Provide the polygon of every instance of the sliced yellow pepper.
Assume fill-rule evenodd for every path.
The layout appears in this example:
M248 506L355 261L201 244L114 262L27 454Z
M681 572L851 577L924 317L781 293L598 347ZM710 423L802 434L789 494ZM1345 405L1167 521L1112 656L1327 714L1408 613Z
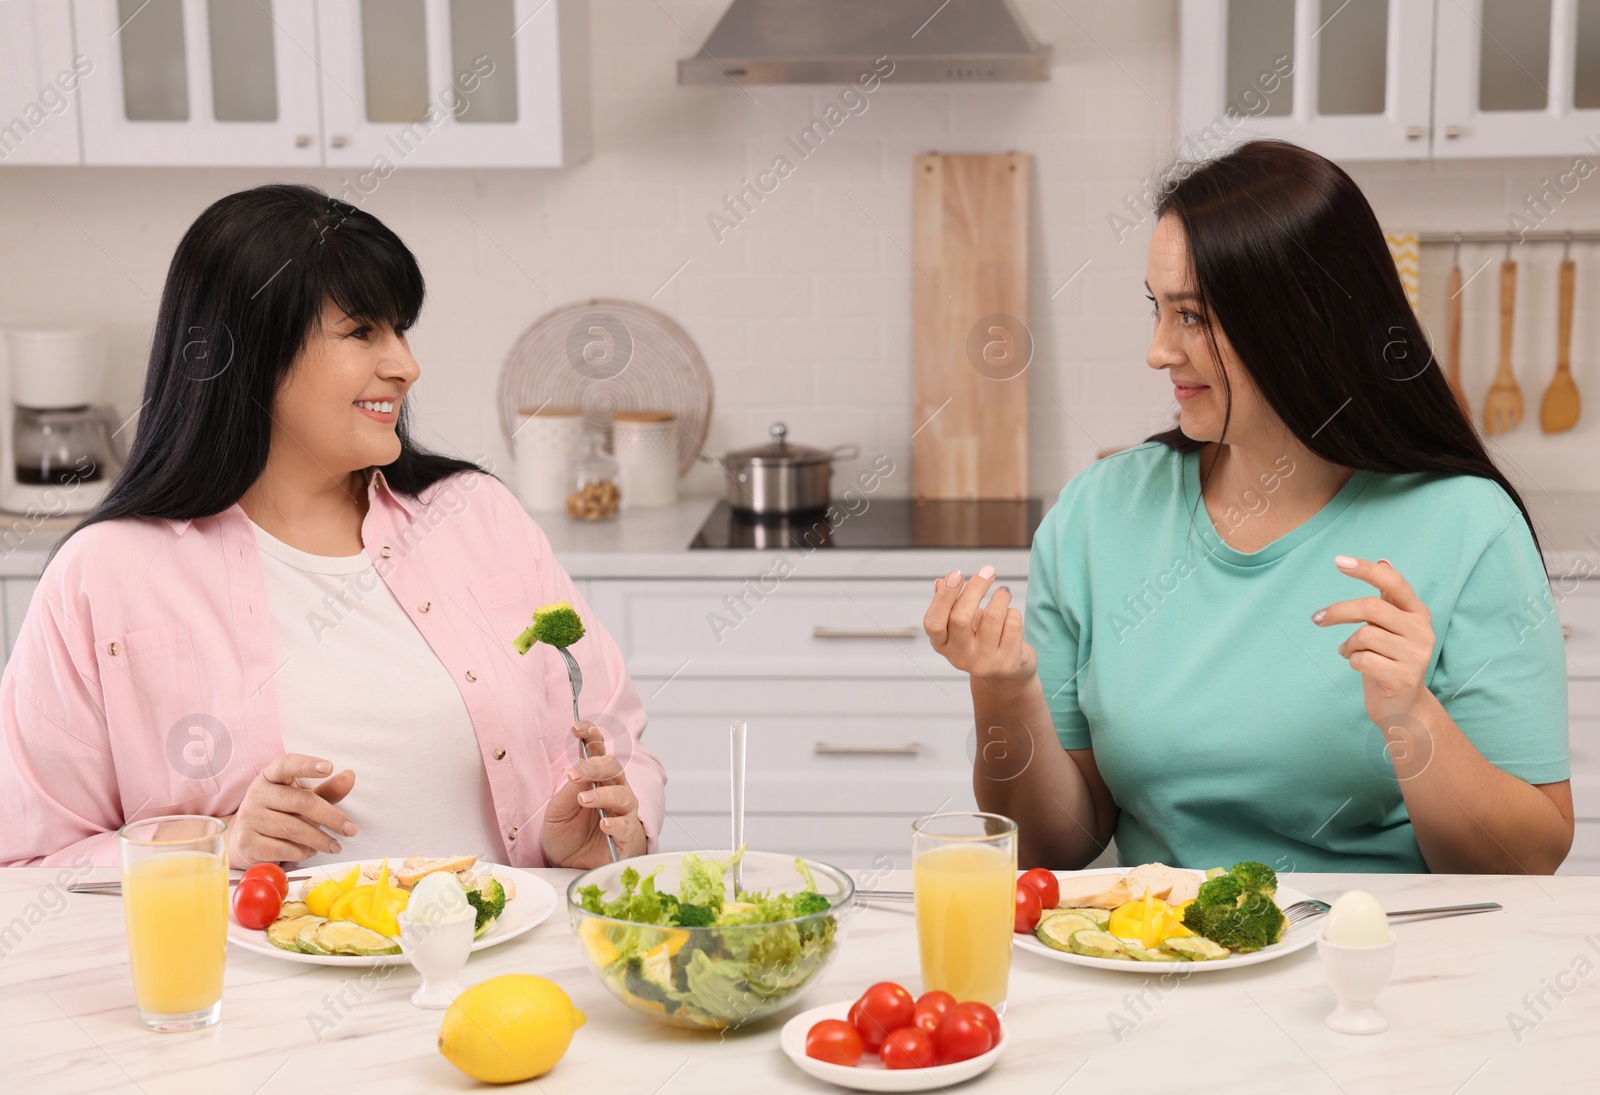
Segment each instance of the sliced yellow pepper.
M306 902L311 913L315 915L335 919L329 914L338 895L352 893L357 887L360 877L360 867L355 867L340 880L327 879L311 890L306 897Z
M386 859L380 868L378 879L375 885L360 887L352 894L348 918L360 925L392 938L399 937L398 913L406 907L410 893L390 885Z
M1148 948L1158 947L1165 939L1193 935L1182 923L1181 905L1175 908L1156 898L1147 891L1143 899L1127 902L1112 912L1107 929L1113 936L1136 941Z

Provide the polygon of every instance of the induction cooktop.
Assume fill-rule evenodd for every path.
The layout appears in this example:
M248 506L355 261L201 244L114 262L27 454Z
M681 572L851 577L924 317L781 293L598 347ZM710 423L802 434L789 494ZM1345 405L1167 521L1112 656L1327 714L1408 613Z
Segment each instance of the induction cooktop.
M751 516L720 500L689 545L693 549L740 549L827 548L839 550L945 548L1029 548L1043 512L1041 499L972 501L857 498L850 502L836 501L827 510L781 518Z

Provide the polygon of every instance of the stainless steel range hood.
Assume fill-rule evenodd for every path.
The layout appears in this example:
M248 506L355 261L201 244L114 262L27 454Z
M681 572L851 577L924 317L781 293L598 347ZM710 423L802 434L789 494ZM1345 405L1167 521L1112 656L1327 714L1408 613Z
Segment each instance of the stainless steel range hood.
M1049 79L1049 46L1038 42L1007 0L733 0L698 54L678 61L678 84L780 84L852 82L876 70L882 77L881 57L893 62L892 82L957 82L1040 81Z

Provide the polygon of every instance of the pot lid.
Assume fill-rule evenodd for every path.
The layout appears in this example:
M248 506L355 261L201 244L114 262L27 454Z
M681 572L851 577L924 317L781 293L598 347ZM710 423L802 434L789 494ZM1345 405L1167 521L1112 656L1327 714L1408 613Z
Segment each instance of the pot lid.
M832 452L787 442L787 426L779 421L771 426L770 432L773 439L770 443L730 452L727 457L727 462L742 463L758 466L812 465L832 461Z

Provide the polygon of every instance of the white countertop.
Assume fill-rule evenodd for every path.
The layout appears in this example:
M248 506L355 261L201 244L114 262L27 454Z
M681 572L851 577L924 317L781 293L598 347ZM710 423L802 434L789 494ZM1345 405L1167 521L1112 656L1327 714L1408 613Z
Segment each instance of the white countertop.
M685 498L672 507L624 510L617 518L599 522L574 521L562 511L532 513L550 541L557 558L575 579L640 579L755 578L770 571L779 552L765 549L691 550L688 546L718 500L711 497ZM839 550L826 548L809 552L793 549L785 551L799 576L818 579L932 578L958 568L969 575L985 564L994 565L1002 579L1026 579L1030 554L1024 549L955 549ZM1600 578L1600 492L1551 492L1527 498L1540 531L1550 577ZM60 529L30 528L18 517L10 535L0 532L0 577L37 577L48 551L62 534Z
M1593 1090L1594 1031L1600 1027L1600 933L1596 935L1600 877L1333 875L1302 874L1294 885L1323 899L1362 887L1393 909L1495 899L1505 912L1399 925L1394 977L1377 1002L1392 1026L1377 1036L1339 1036L1321 1023L1333 1004L1314 949L1232 972L1207 972L1163 987L1158 976L1083 969L1018 952L1013 963L1006 1020L1013 1042L994 1068L962 1091L1043 1095L1154 1090L1190 1093L1472 1093ZM120 898L52 893L60 868L0 869L0 1012L0 1089L19 1092L204 1095L485 1090L447 1064L433 1044L443 1013L414 1009L407 1000L418 980L408 966L361 981L362 971L299 965L230 948L220 1024L204 1032L162 1035L144 1031L135 1018ZM849 920L836 962L792 1010L722 1037L660 1026L621 1007L582 963L565 917L559 913L524 937L472 956L462 979L469 983L507 972L537 973L560 984L589 1019L554 1070L525 1088L543 1095L651 1095L838 1091L801 1073L778 1049L778 1029L795 1009L854 997L878 979L920 986L913 920L907 913L870 907ZM320 1042L309 1018L332 1008L341 1016ZM879 888L910 887L908 870L878 876ZM573 871L543 871L561 893ZM1508 1017L1536 1009L1519 1033ZM114 878L106 868L84 876Z

